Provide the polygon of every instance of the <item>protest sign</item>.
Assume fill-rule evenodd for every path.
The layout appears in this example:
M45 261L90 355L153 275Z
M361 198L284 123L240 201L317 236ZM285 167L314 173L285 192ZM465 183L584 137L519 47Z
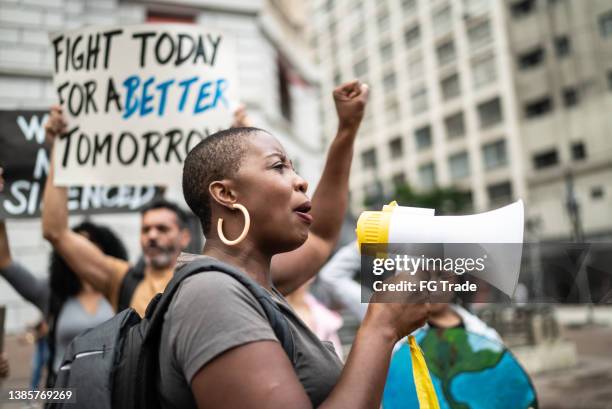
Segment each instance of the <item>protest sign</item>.
M230 101L236 101L238 88L235 49L233 41L226 36L195 25L167 24L144 24L124 27L90 27L55 35L51 40L54 59L54 84L69 125L55 152L56 185L124 184L145 185L175 185L180 183L182 163L187 153L207 135L231 125Z
M44 124L49 116L45 111L0 111L0 165L4 170L5 187L0 196L0 219L35 217L40 216L40 205L46 178L49 168L49 147L45 142ZM78 187L74 186L68 189L68 207L71 213L85 214L136 211L160 194L161 190L151 186L92 186Z

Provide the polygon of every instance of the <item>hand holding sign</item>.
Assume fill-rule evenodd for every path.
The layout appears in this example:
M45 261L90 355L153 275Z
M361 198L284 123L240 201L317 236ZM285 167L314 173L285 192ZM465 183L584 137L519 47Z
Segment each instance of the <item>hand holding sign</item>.
M67 123L64 115L61 106L57 105L53 105L50 109L50 113L49 118L45 126L45 133L46 137L50 142L54 142L56 138L63 133L65 133L67 128Z

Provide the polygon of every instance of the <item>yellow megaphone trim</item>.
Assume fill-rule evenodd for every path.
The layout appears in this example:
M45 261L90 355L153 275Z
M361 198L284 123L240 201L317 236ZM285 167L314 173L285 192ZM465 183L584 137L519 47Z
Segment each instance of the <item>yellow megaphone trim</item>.
M388 243L390 222L393 211L398 205L396 201L393 201L387 205L383 206L382 211L363 211L357 222L356 234L359 246L365 243L377 244Z

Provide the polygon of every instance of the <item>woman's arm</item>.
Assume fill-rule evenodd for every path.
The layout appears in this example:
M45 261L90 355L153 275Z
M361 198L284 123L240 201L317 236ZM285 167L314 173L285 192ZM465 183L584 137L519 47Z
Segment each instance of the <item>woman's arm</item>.
M191 385L194 396L199 409L209 409L221 407L228 409L257 409L263 407L271 409L309 409L313 407L298 379L290 361L279 344L271 340L251 343L234 348L222 354L200 369L192 379ZM400 337L422 325L427 317L428 304L385 305L373 304L359 330L340 379L328 397L319 407L326 409L346 408L361 409L377 409L380 405L388 368L393 347ZM395 317L403 316L402 322ZM399 331L394 329L401 327Z
M282 294L288 294L302 285L316 274L330 256L337 242L344 217L348 207L348 183L353 154L354 141L363 116L369 93L367 85L352 81L337 88L333 94L339 122L337 134L330 146L322 175L312 198L312 211L313 221L307 241L296 250L273 256L271 268L273 282Z

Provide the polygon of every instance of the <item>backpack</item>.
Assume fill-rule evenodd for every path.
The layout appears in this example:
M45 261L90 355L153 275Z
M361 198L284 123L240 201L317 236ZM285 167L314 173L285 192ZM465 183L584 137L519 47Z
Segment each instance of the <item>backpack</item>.
M143 319L131 308L126 309L104 323L77 336L68 347L57 375L55 388L74 388L77 403L50 403L47 407L55 409L63 408L70 409L151 409L160 408L160 401L157 389L157 384L159 369L159 346L164 316L176 291L183 280L195 274L213 271L228 274L245 286L261 304L275 334L291 361L295 363L293 339L287 320L266 290L245 274L227 264L211 258L207 258L188 263L175 271L163 294L158 294L150 301Z
M120 287L118 301L117 311L120 312L127 308L129 308L131 303L132 297L136 288L144 278L145 264L144 258L142 256L135 265L130 267L123 279Z

